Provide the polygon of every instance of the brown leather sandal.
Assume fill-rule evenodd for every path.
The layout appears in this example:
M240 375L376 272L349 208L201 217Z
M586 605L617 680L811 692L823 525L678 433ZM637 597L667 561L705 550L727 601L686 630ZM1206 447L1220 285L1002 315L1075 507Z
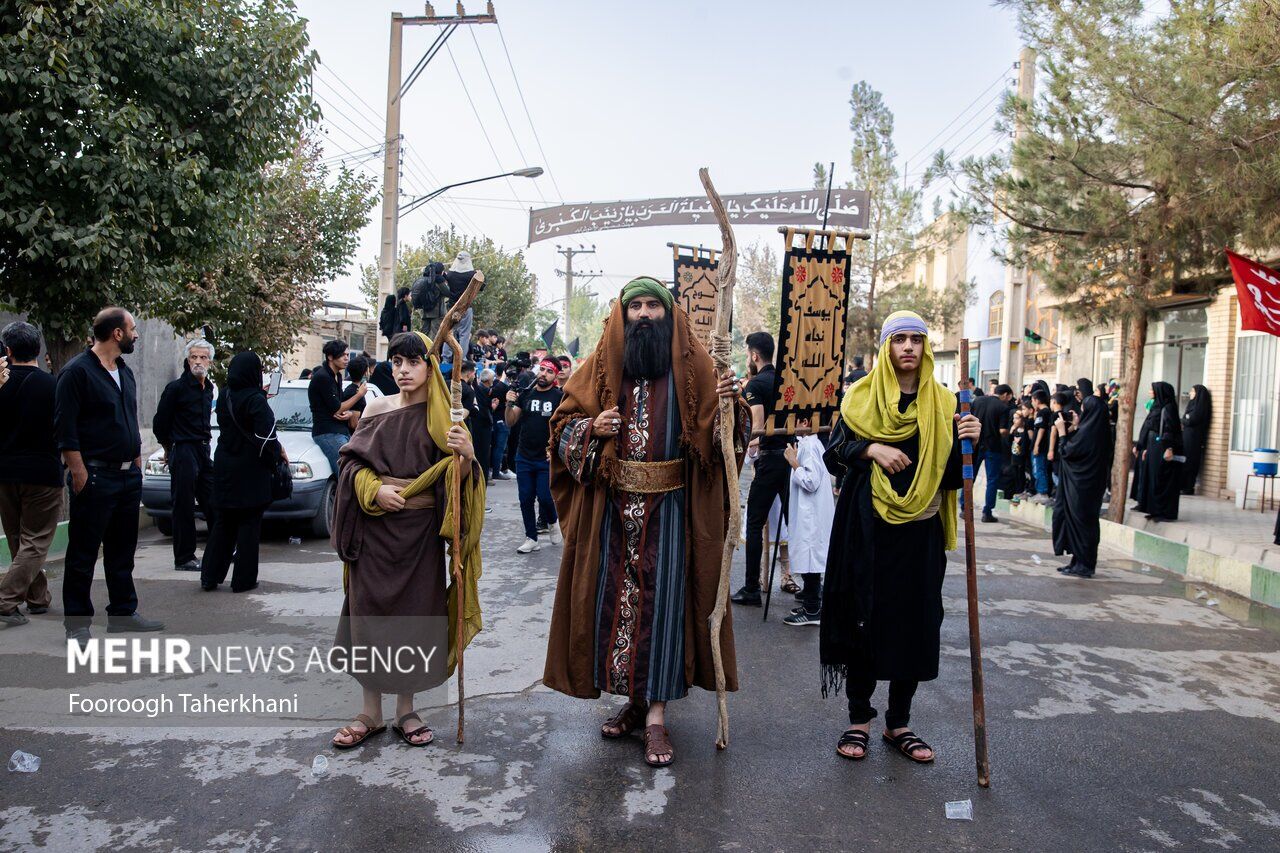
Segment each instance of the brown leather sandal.
M605 722L601 729L601 736L608 739L619 739L627 736L643 726L648 710L647 705L629 702L626 706ZM613 727L619 730L615 733L607 732L605 727Z
M667 730L664 726L655 724L646 727L643 733L645 753L645 760L648 765L654 767L667 767L674 761L674 750ZM672 756L664 761L657 760L656 756L665 754Z
M367 728L362 732L357 730L352 726L343 726L331 741L331 745L336 749L343 750L351 749L363 743L370 738L385 731L387 727L385 723L375 723L372 718L362 713L355 716L354 721L362 724ZM343 743L335 740L339 736L344 736L354 738L351 742Z

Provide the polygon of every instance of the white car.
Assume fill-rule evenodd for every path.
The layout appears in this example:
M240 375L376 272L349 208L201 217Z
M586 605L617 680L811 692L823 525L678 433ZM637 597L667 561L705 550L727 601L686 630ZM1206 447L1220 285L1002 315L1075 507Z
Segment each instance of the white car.
M311 435L312 419L308 395L308 380L288 380L281 383L278 394L268 400L277 421L277 434L289 459L294 492L289 498L275 502L265 511L264 520L308 521L310 534L327 539L331 532L336 475ZM142 492L143 505L162 533L170 536L172 532L172 507L169 472L162 449L152 454L145 465ZM215 422L212 428L212 446L215 450L219 431ZM376 387L369 385L368 397L382 396Z

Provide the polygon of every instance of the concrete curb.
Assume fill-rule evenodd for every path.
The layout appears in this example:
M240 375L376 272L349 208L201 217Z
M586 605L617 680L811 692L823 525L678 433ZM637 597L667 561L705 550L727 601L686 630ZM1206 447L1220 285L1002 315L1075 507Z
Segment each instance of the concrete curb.
M1133 560L1172 571L1187 578L1223 589L1267 606L1280 607L1280 571L1253 562L1195 547L1128 526L1100 519L1100 542L1117 550ZM1025 501L1013 503L1002 497L997 502L997 508L1013 519L1049 530L1052 523L1052 507Z
M65 555L68 538L68 521L64 520L59 522L46 559L46 564L60 562ZM0 569L6 569L11 563L11 556L8 544L7 537L0 533ZM144 530L149 527L154 526L154 522L144 509L140 508L139 513L139 530Z

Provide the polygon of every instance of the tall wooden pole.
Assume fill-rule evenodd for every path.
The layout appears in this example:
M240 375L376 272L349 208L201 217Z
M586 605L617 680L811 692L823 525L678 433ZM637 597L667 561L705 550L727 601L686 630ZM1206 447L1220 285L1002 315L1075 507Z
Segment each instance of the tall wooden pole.
M975 755L978 784L984 788L989 787L990 777L985 720L985 708L977 591L977 576L973 484L974 479L973 444L967 439L962 441L963 486L966 559L966 577L973 705ZM961 367L960 392L959 398L962 415L968 415L972 398L972 389L968 376L969 340L961 339L959 357Z
M458 716L457 743L464 743L465 693L464 689L465 599L461 546L463 517L461 492L462 460L455 451L453 471L449 494L453 504L454 515L450 559L450 572L457 590L455 621L456 670L458 695ZM466 313L484 281L481 271L476 271L461 297L455 301L442 321L440 329L433 343L432 354L439 358L442 344L448 343L453 359L450 373L451 411L451 424L458 425L464 421L466 413L462 403L461 365L464 357L453 330Z
M718 729L716 745L719 750L727 748L729 738L726 683L721 644L721 630L728 604L730 570L733 552L739 536L740 518L738 474L733 436L735 420L735 401L727 397L719 397L719 443L724 465L727 492L728 514L715 606L710 617L710 629L718 708ZM736 268L736 242L726 209L710 178L706 167L699 169L699 175L720 227L723 245L718 266L718 291L715 323L711 337L711 353L718 377L730 368L730 325L732 310L732 298Z
M400 92L402 68L403 16L399 13L392 13L391 21L384 137L384 161L381 216L378 301L375 310L381 310L384 295L395 293L394 274L398 236L400 165ZM376 342L376 355L380 358L385 356L387 340L378 334Z

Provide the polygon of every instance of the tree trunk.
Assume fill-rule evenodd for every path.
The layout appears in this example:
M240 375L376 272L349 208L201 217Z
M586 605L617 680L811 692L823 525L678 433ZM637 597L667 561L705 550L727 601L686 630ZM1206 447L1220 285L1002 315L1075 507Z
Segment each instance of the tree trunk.
M1123 523L1128 499L1128 479L1133 461L1133 429L1136 406L1144 359L1147 327L1147 319L1143 312L1135 311L1126 318L1126 353L1117 422L1108 519L1117 523Z
M46 338L45 343L51 365L52 372L56 375L66 363L83 350L87 344L83 341L71 340L64 340L59 335Z

